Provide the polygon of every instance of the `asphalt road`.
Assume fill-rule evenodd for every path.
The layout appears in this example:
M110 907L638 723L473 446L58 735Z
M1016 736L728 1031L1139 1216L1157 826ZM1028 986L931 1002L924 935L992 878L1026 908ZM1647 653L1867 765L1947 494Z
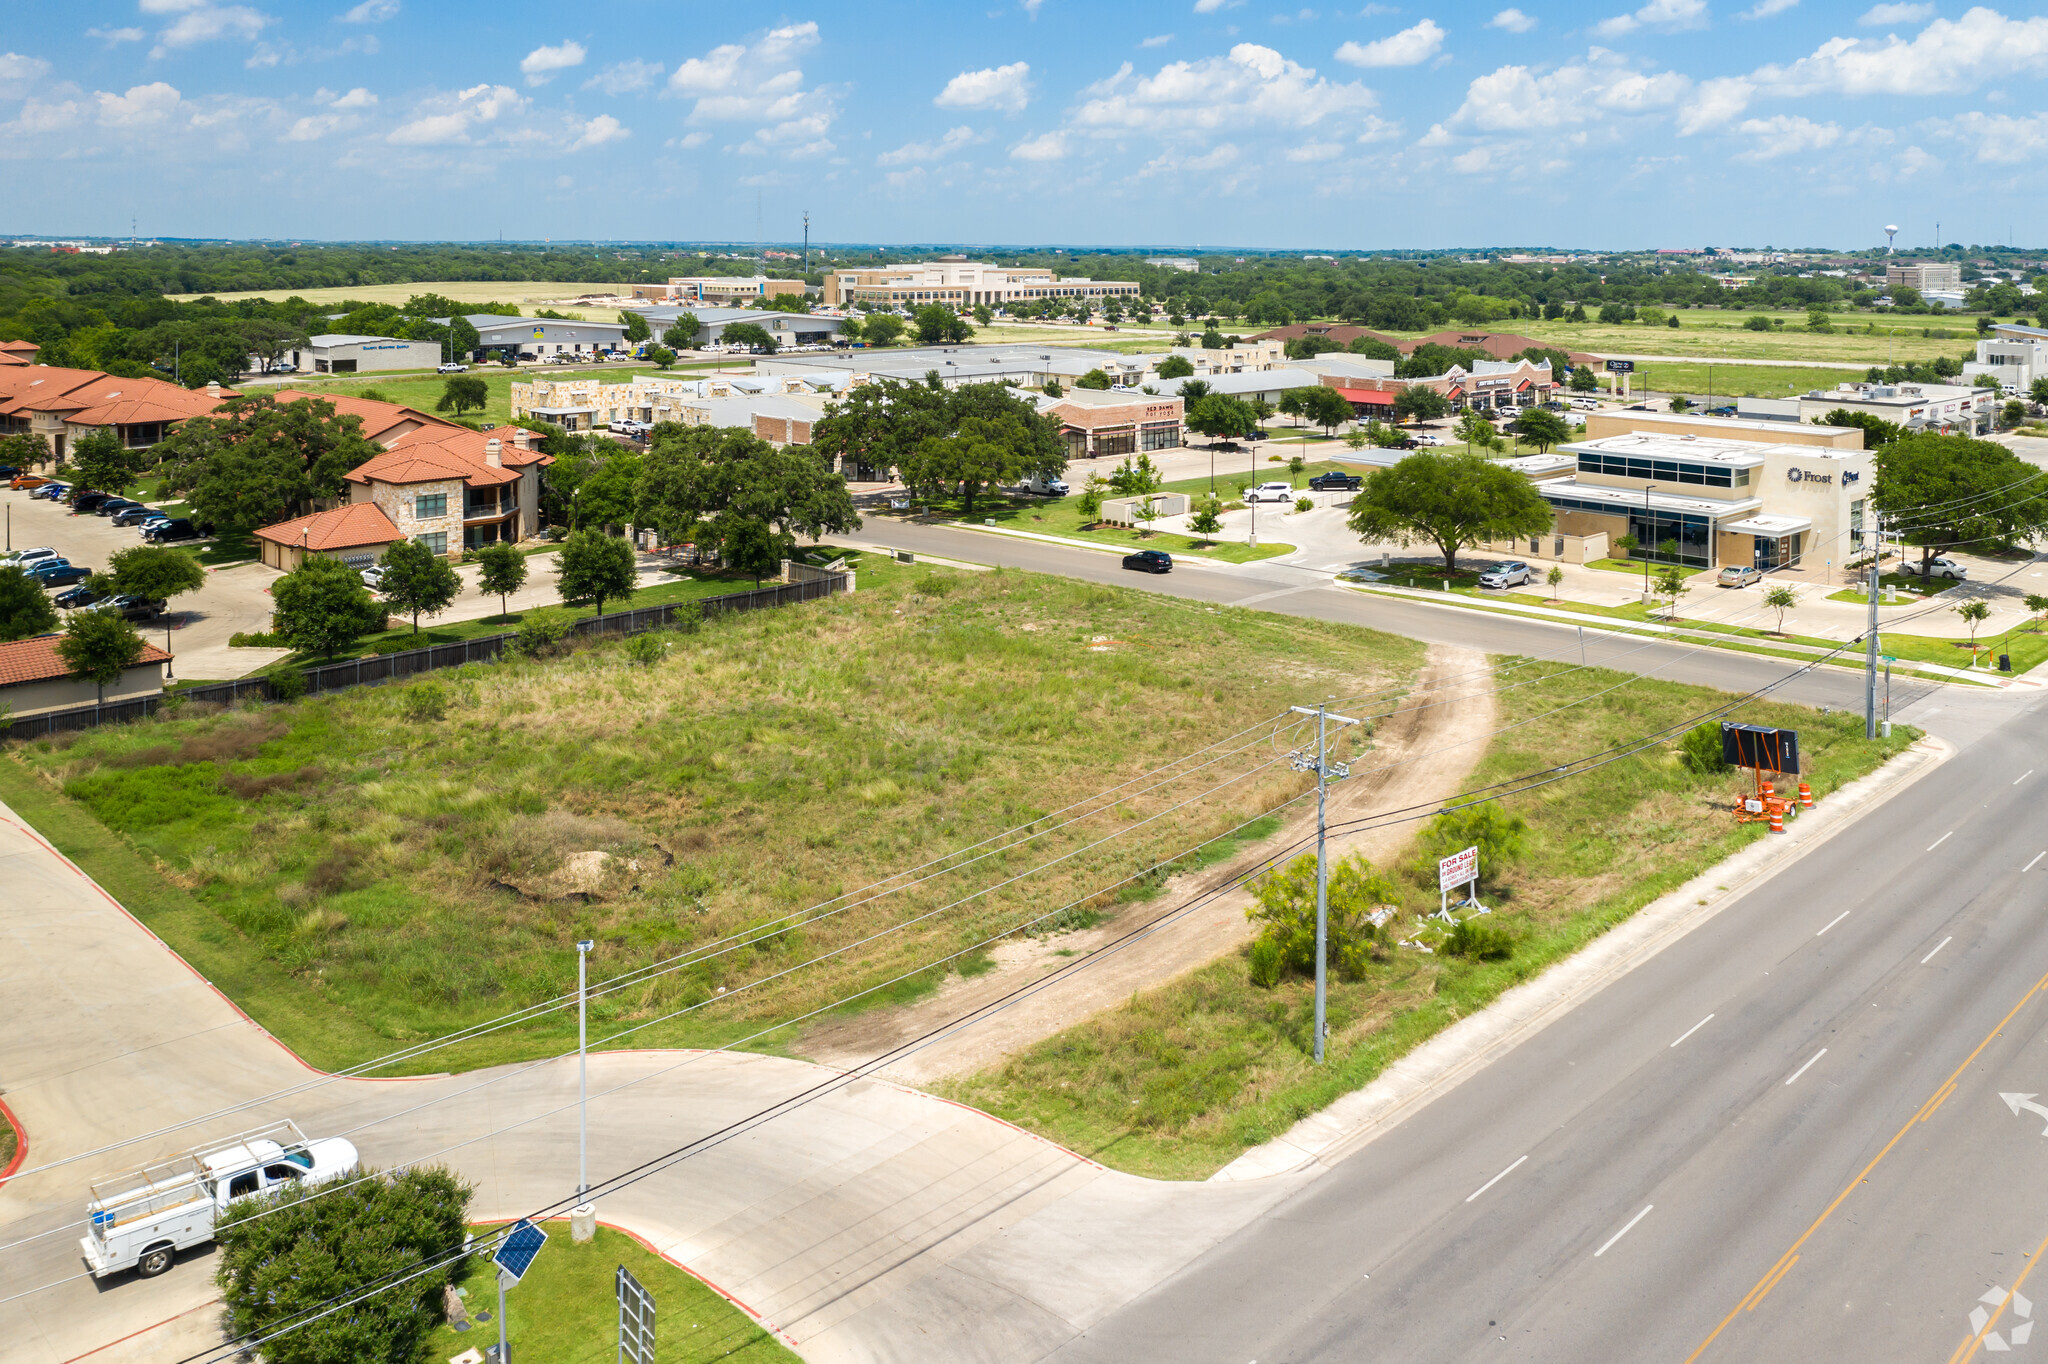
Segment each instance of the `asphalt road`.
M1053 1357L1073 1361L1602 1360L1951 1359L1984 1327L1983 1350L2031 1348L2031 1289L2048 1308L2048 1279L2019 1281L2048 1249L2048 1113L2010 1106L2048 1096L2048 736L2037 700L1915 687L1899 711L1957 744L1957 755L1514 1052L1354 1154L1167 1282L1090 1329ZM1571 630L1302 586L1283 567L1189 571L1136 582L1207 601L1244 602L1503 651L1554 652ZM1131 580L1115 558L938 528L889 527L889 543L1115 582ZM1589 657L1742 690L1783 672L1779 660L1599 639ZM1826 670L1801 679L1783 694L1822 704L1861 705L1861 678Z

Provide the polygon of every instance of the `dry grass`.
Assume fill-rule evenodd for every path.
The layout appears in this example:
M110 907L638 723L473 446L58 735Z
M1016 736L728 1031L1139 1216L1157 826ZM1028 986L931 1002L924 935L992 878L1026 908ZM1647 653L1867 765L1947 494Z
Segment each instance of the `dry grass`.
M1351 693L1405 680L1420 663L1420 645L1366 631L1022 574L863 569L858 595L729 620L681 637L659 665L637 666L613 643L552 662L479 665L444 673L446 719L408 719L402 688L362 689L266 711L154 722L19 751L23 762L156 863L191 900L162 931L315 1064L341 1065L553 996L574 985L574 940L596 937L600 977L801 915L802 924L598 1000L592 1015L615 1028L720 996L719 1004L631 1036L629 1046L722 1042L894 978L1140 871L1299 789L1283 764L1157 823L1144 818L1273 756L1268 745L1152 793L1129 792L1085 822L830 918L806 910L1122 782L1301 699L1310 670L1320 691ZM574 1026L559 1016L418 1063L429 1071L547 1052ZM1061 852L1069 861L752 992L741 986L930 911ZM930 970L867 1000L912 997L940 979Z
M377 303L401 306L414 296L433 294L466 303L501 302L538 307L552 300L573 298L584 293L614 290L630 293L630 286L599 282L582 284L547 281L441 281L302 289L279 289L229 292L209 295L226 304L250 298L280 302L296 296L314 304ZM617 308L581 310L562 306L557 311L591 320L616 321ZM167 295L178 302L190 301L207 295Z
M1201 1178L1367 1081L1416 1045L1764 832L1761 825L1735 826L1728 812L1736 777L1692 775L1667 746L1504 801L1529 823L1528 845L1486 898L1517 942L1507 962L1472 962L1396 948L1358 980L1333 979L1327 1008L1332 1034L1322 1070L1311 1064L1311 983L1295 977L1268 991L1251 984L1242 955L1226 958L1052 1038L1001 1067L948 1085L945 1090L1115 1167L1162 1178ZM1501 735L1471 779L1475 788L1596 752L1703 710L1719 695L1703 688L1638 679L1590 702ZM1918 737L1900 728L1890 741L1864 742L1861 718L1777 703L1747 705L1731 719L1800 728L1810 784L1823 796ZM1598 669L1559 676L1556 684L1504 692L1501 721L1509 725L1625 680ZM1406 934L1437 904L1434 866L1395 867Z

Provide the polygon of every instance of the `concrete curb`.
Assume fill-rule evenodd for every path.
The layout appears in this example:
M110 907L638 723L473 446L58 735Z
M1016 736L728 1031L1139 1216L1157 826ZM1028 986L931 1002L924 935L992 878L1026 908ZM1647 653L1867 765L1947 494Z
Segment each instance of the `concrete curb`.
M1388 1067L1376 1080L1294 1125L1286 1134L1246 1152L1210 1178L1216 1182L1255 1179L1298 1171L1313 1163L1332 1164L1396 1125L1708 920L1871 806L1893 796L1955 754L1953 745L1929 736L1882 767L1835 792L1795 822L1785 836L1755 842L1654 901L1536 978L1504 993L1485 1009L1458 1021Z

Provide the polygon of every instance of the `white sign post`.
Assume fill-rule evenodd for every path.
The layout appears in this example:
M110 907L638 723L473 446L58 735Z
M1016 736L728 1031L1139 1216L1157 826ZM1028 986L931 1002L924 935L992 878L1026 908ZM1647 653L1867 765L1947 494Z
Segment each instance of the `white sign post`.
M1468 897L1481 912L1486 912L1482 906L1477 906L1476 891L1478 868L1478 848L1474 846L1439 860L1440 906L1439 917L1448 922L1455 922L1448 909L1448 893L1454 886L1468 886Z

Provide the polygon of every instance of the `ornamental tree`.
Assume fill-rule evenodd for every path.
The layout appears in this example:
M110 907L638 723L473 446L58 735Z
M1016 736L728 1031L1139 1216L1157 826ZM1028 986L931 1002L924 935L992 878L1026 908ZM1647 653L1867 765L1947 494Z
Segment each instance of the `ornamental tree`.
M417 540L405 540L391 544L379 561L384 570L379 586L388 606L411 616L414 636L418 635L420 614L437 615L453 602L461 589L461 581L453 566Z
M143 640L133 625L116 612L83 610L72 612L55 650L73 674L96 682L96 699L103 701L105 684L119 681L126 669L137 661L144 648Z
M384 608L372 598L358 571L337 560L318 555L307 558L298 568L278 579L271 588L274 604L272 629L296 650L313 656L330 657L353 645L361 636L383 630L387 617Z
M1525 477L1474 452L1441 453L1422 450L1368 476L1354 499L1348 524L1365 541L1393 541L1404 546L1419 541L1435 545L1443 555L1446 573L1455 572L1458 549L1490 541L1544 534L1553 525L1553 510Z

